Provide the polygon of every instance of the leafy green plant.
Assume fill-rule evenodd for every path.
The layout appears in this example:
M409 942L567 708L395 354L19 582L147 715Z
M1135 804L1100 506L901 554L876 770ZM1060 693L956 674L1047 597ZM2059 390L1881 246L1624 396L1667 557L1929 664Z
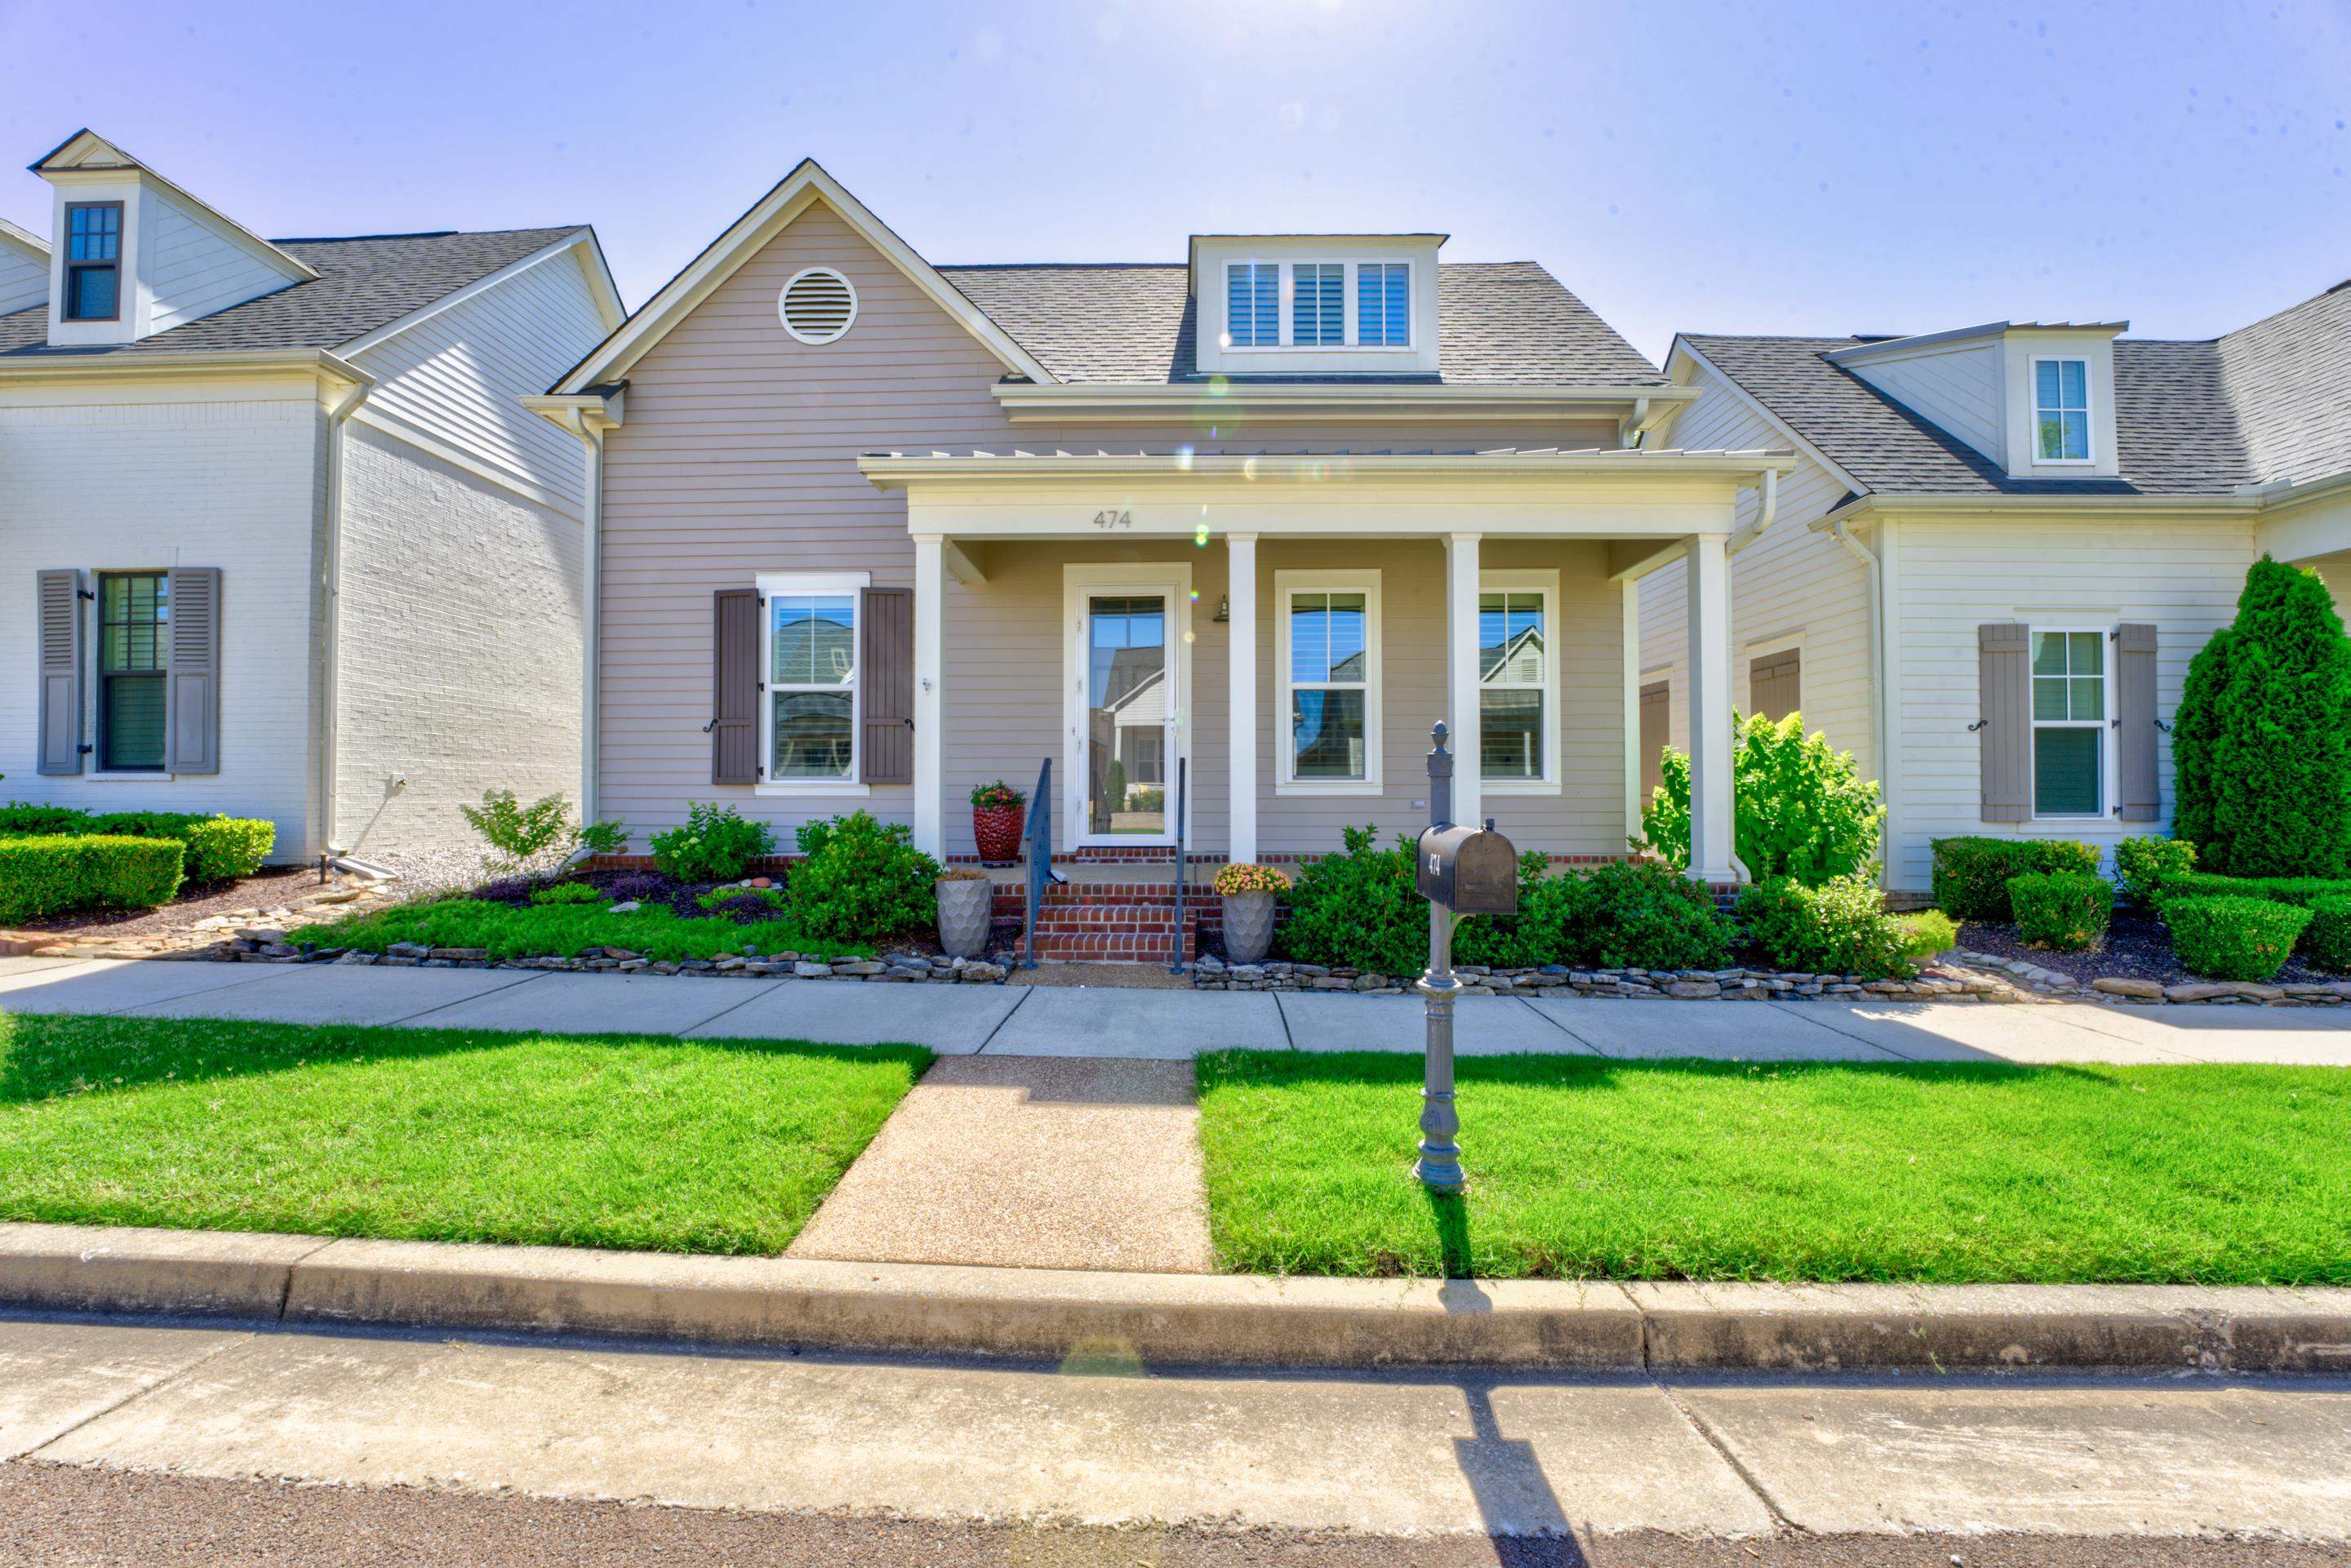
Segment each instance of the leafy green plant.
M2179 875L2165 881L2158 898L2158 910L2166 910L2174 900L2188 898L2227 897L2263 899L2271 902L2306 906L2324 897L2351 895L2351 879L2305 877L2250 878L2199 872Z
M789 890L793 919L810 935L845 941L874 941L934 925L937 913L933 884L941 873L937 862L911 844L911 829L903 824L883 824L862 810L842 817L801 824L795 835L805 858L793 869Z
M574 840L577 847L592 854L616 854L625 852L628 842L628 831L624 821L614 819L580 826L575 831Z
M1108 764L1105 779L1104 798L1110 809L1114 811L1127 810L1127 776L1123 762L1114 758Z
M2351 971L2351 894L2331 894L2315 899L2308 905L2312 917L2302 933L2298 946L2303 956L2314 967L2337 973Z
M287 940L301 946L381 952L395 943L420 943L429 946L483 948L491 962L549 956L576 957L591 948L619 948L653 960L709 959L726 954L796 953L833 956L868 955L870 946L821 937L786 919L747 925L719 916L682 916L664 904L616 915L600 904L517 905L474 899L444 899L401 904L329 924L313 925L290 932Z
M2116 873L2127 895L2143 908L2153 908L2164 882L2194 872L2196 865L2195 845L2182 839L2156 836L2137 836L2120 841L2114 848Z
M2020 936L2031 946L2059 950L2080 950L2091 947L2104 936L2110 922L2114 893L2112 885L2098 876L2077 873L2027 873L2009 879L2007 891Z
M1023 806L1027 796L1000 779L994 781L975 785L969 792L969 804L976 809L991 809Z
M653 832L647 840L656 868L687 883L739 880L756 860L775 853L774 833L766 822L743 818L732 806L698 802L690 805L687 820L683 825Z
M695 897L695 903L704 909L716 911L731 907L730 913L756 905L778 914L785 913L789 907L789 895L779 887L758 888L732 885L713 889Z
M1814 887L1789 876L1750 885L1740 892L1736 913L1748 936L1774 967L1796 971L1860 975L1870 979L1908 974L1910 936L1886 909L1880 891L1866 874L1855 873Z
M601 891L588 883L568 882L535 889L528 894L528 902L535 906L600 904L608 902Z
M9 925L87 908L158 906L173 899L183 883L185 846L180 840L121 835L76 834L0 838L0 925Z
M2096 847L2078 841L1965 836L1932 840L1932 893L1938 906L1958 920L1977 919L2005 922L2012 918L2007 886L2010 878L2028 874L2095 874L2101 859Z
M2214 872L2233 875L2340 877L2351 871L2351 647L2327 587L2315 572L2264 557L2249 570L2233 623L2211 638L2192 662L2174 723L2175 834L2197 844L2200 864Z
M1289 891L1292 884L1290 877L1279 868L1252 862L1238 862L1228 863L1219 869L1212 884L1221 896L1234 896L1249 893L1261 892L1279 894Z
M479 807L460 804L459 812L489 845L496 859L507 867L519 868L534 864L571 841L575 832L570 804L559 794L550 794L525 806L511 789L486 790Z
M1902 956L1915 963L1927 961L1958 946L1960 925L1940 909L1928 909L1893 915L1893 922L1903 941Z
M18 803L0 809L0 838L35 833L177 839L186 846L183 866L185 880L194 884L217 883L252 875L265 863L275 845L275 824L269 821L180 812L129 811L96 814L71 809Z
M1788 875L1815 886L1862 869L1876 852L1886 815L1876 782L1861 780L1851 752L1834 749L1820 732L1806 736L1800 713L1775 721L1757 715L1737 722L1732 764L1735 852L1758 882ZM1690 852L1689 800L1690 765L1687 754L1667 747L1661 761L1662 782L1642 817L1647 842L1674 867L1687 868Z
M2314 919L2311 909L2254 898L2205 897L2168 899L2163 911L2177 958L2192 973L2219 979L2260 982L2273 978L2286 963L2302 931Z
M13 802L0 808L0 836L77 834L92 831L92 813L72 808L27 802Z

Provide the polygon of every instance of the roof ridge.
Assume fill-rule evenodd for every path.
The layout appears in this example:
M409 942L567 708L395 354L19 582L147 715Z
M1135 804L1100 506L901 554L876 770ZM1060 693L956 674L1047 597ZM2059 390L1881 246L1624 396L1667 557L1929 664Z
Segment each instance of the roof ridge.
M492 237L512 235L573 232L591 225L522 225L497 229L477 230L449 229L337 235L296 236L270 240L271 244L333 244L380 241L459 237L471 238Z

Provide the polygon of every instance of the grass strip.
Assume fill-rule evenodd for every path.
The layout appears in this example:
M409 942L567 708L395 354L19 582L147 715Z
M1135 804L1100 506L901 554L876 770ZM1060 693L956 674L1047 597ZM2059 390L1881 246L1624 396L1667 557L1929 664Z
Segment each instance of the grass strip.
M786 920L742 924L723 916L685 917L660 904L617 915L600 905L517 905L463 898L406 904L289 932L288 942L307 947L345 947L381 953L395 943L484 949L493 962L539 956L575 956L590 948L621 947L654 960L789 952L827 957L871 956L871 946L831 941L806 936Z

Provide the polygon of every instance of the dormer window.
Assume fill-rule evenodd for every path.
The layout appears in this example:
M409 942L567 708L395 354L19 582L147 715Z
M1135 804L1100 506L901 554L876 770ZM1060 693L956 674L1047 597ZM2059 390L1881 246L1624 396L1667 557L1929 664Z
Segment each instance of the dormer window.
M1344 268L1343 263L1297 263L1293 267L1292 346L1338 346L1345 344Z
M1361 348L1405 349L1412 347L1412 265L1407 262L1301 261L1236 261L1226 263L1226 321L1223 346L1228 349L1345 350Z
M1403 262L1368 263L1357 264L1358 343L1363 346L1405 347L1410 345L1410 265Z
M2042 463L2090 463L2089 361L2074 358L2037 357L2032 361L2034 402L2035 459Z
M123 208L120 201L68 204L66 210L67 234L63 304L63 319L71 321L110 321L120 318L120 257Z
M1280 345L1280 264L1266 262L1230 263L1227 268L1228 287L1227 329L1231 345L1238 347L1275 347Z

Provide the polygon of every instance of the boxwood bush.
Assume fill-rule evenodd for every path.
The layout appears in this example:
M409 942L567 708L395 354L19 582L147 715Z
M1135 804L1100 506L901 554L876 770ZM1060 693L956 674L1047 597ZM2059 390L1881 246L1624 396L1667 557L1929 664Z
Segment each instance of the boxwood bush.
M2219 979L2258 982L2272 979L2283 967L2314 912L2298 905L2247 897L2189 897L2168 899L2163 912L2178 958L2193 974Z
M2195 846L2184 840L2154 836L2140 836L2123 840L2115 846L2116 872L2126 894L2143 909L2154 907L2164 882L2194 872L2196 864Z
M2298 946L2304 958L2314 967L2337 973L2351 971L2351 895L2336 894L2317 898L2308 905L2312 917L2301 935Z
M2221 897L2248 898L2304 906L2325 897L2351 895L2351 880L2310 877L2273 878L2236 877L2207 873L2189 873L2166 880L2158 899L2158 908L2167 911L2170 903L2181 899Z
M1772 965L1782 968L1817 973L1857 974L1871 979L1907 975L1912 937L1886 908L1878 887L1866 874L1854 874L1813 888L1790 876L1750 885L1740 894L1736 913L1749 937Z
M0 838L28 834L113 836L175 839L186 846L183 867L186 882L196 883L216 883L252 875L261 868L275 847L275 824L269 821L163 811L126 811L99 814L61 807L17 803L0 808Z
M179 840L118 835L76 834L0 837L0 925L10 925L87 908L150 907L170 902L183 883L185 847Z
M2100 876L2074 873L2036 873L2012 877L2006 885L2019 936L2032 946L2062 950L2081 950L2092 946L2105 935L2110 920L2115 889Z
M809 936L838 941L870 942L935 925L937 914L934 884L942 869L932 857L911 845L911 829L904 824L884 824L862 810L842 817L803 823L796 831L797 844L806 857L793 868L786 891L792 918Z
M1933 840L1932 893L1937 905L1956 919L2007 921L2013 917L2007 887L2010 878L2029 874L2096 874L2100 857L2095 846L2076 841L1965 836Z

